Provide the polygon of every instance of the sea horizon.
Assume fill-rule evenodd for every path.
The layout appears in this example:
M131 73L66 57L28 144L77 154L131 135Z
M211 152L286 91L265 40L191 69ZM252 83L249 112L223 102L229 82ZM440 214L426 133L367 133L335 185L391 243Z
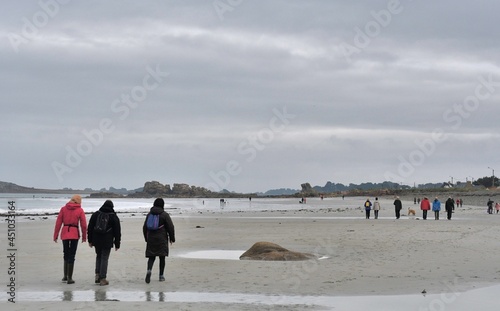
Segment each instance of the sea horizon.
M164 198L166 211L173 215L234 212L269 212L310 210L353 211L361 208L367 197L363 196L349 197L327 197L323 199L319 197L306 198L305 203L300 203L301 199L292 197L288 198L270 198L266 197L244 198L226 198L222 196L218 198ZM55 215L68 202L73 194L13 193L0 193L0 214L8 214L8 201L15 201L16 215ZM153 204L155 198L109 198L114 204L115 213L147 213ZM82 207L86 213L92 213L98 210L108 198L92 198L83 194ZM393 213L393 195L379 198L383 210L386 215ZM403 212L408 208L420 210L419 205L414 203L410 197L402 198L404 207ZM473 210L482 208L481 201L466 201L466 207Z

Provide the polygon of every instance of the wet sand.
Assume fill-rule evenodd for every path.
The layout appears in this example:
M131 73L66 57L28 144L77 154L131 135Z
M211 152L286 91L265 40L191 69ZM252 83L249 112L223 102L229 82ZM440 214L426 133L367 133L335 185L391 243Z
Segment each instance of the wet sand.
M70 285L62 283L62 244L51 241L55 217L37 221L20 220L17 225L16 289L17 303L8 305L6 293L0 294L2 308L7 305L12 310L66 309L83 310L89 307L116 310L124 308L146 308L149 301L161 301L169 308L177 310L247 310L280 308L284 310L342 310L342 297L412 297L424 307L439 298L428 298L444 293L466 297L465 292L500 284L500 269L497 264L500 254L497 238L500 227L500 215L486 215L482 208L458 209L450 222L441 212L441 220L435 222L432 215L425 221L420 219L421 212L417 210L417 216L394 220L392 208L381 210L381 218L366 220L362 211L356 209L345 211L311 210L306 208L300 211L207 213L188 215L173 215L177 241L173 246L166 267L166 282L158 282L158 261L154 266L151 284L144 283L146 261L144 257L145 243L142 236L143 216L120 215L122 222L122 249L111 254L108 274L109 286L94 285L94 251L85 243L80 243L76 258L74 278L77 283ZM273 242L291 250L317 254L322 259L299 262L268 262L235 260L234 252L246 250L257 241ZM189 253L203 251L219 251L234 251L225 259L192 258ZM457 310L465 301L446 299L447 310ZM2 256L0 263L6 272L9 263L7 256ZM2 237L6 237L6 228L2 226ZM420 293L425 289L427 298ZM320 303L325 300L331 299L330 303ZM5 284L9 277L4 273Z

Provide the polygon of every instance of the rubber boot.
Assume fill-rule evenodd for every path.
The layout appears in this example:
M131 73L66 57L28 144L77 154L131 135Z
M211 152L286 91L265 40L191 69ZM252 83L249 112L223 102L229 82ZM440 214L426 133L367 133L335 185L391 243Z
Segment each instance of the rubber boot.
M75 263L69 264L68 262L68 271L67 284L72 284L76 282L72 279L73 274L74 264Z
M150 282L151 274L151 270L148 270L145 278L145 281L148 285Z
M67 282L68 278L68 264L65 260L64 263L64 270L63 268L64 273L64 277L62 278L62 282Z

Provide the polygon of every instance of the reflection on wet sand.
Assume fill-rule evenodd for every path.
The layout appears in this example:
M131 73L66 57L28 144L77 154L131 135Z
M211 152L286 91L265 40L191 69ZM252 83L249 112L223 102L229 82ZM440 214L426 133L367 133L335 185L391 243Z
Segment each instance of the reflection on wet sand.
M165 293L163 292L146 292L146 301L151 302L151 301L156 302L165 302Z
M29 293L29 295L23 295L26 301L56 301L60 300L69 302L76 301L125 301L136 301L159 302L166 302L166 294L163 292L124 292L110 291L109 293L105 290L97 290L93 291L89 290L90 291L63 291L62 293L54 292L43 292Z
M64 291L63 294L63 301L73 301L73 291Z
M467 311L475 309L482 310L498 310L498 304L493 298L500 289L499 285L462 292L456 292L429 294L382 296L304 296L227 293L190 292L118 291L97 290L75 291L19 292L19 302L46 302L69 301L83 302L102 301L145 302L205 303L242 304L257 306L265 306L278 305L282 306L293 305L298 305L334 308L340 310L363 310L368 308L372 311L403 310L432 310L439 306L439 310ZM8 296L4 293L0 293L0 298L4 299Z
M97 290L96 289L95 294L94 300L97 301L106 301L107 299L106 295L106 291Z
M31 295L31 299L27 301L53 301L60 300L54 297L62 297L62 301L66 301L70 302L75 301L120 301L117 299L108 299L106 290L97 290L95 291L63 291L61 295L54 295L50 293L38 293Z

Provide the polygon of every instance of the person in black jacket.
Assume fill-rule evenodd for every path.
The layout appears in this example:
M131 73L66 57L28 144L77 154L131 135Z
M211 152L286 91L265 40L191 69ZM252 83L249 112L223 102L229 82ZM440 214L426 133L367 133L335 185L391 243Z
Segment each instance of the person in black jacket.
M120 221L114 210L114 203L110 200L106 200L100 209L92 214L88 227L88 242L90 247L94 247L96 253L95 276L95 283L102 285L100 286L108 285L107 275L108 261L113 244L116 252L120 247L121 241L121 230ZM104 228L99 227L104 225Z
M395 208L396 219L399 219L400 217L400 212L402 208L402 203L399 197L400 196L397 196L393 204L394 204Z
M147 272L145 280L146 283L150 283L151 274L153 265L157 255L159 258L160 263L159 270L159 282L165 281L164 275L165 263L165 257L169 255L169 242L171 244L175 242L175 235L174 226L170 216L167 212L164 211L164 200L161 198L157 198L154 202L153 206L147 216L143 226L143 232L144 238L147 244L145 254L148 259L147 266ZM150 214L159 216L158 228L153 230L149 229L148 228L147 224Z
M450 196L445 203L445 209L447 213L447 219L450 220L451 220L453 211L455 207L455 202Z
M494 201L490 200L492 199L490 198L487 203L487 207L488 207L487 211L489 214L493 214L493 205Z

